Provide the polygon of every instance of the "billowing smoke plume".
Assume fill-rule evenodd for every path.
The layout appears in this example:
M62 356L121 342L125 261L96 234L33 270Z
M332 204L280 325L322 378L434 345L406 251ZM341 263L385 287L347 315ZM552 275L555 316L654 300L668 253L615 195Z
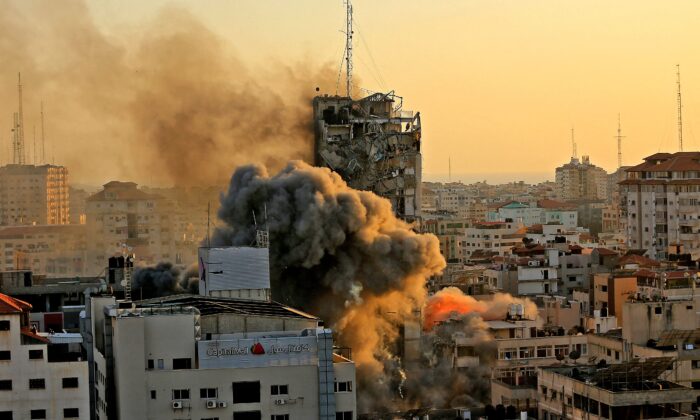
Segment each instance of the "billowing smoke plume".
M441 290L429 298L424 309L424 329L428 330L432 329L434 325L455 315L474 314L485 320L490 320L505 319L510 304L518 304L523 305L524 315L529 319L535 319L537 315L537 308L534 302L527 299L515 298L509 294L497 293L487 300L477 300L471 296L465 295L458 288L450 287Z
M132 292L132 297L136 299L145 299L183 293L197 294L199 292L198 287L198 277L196 264L185 270L180 269L168 262L162 262L153 267L142 267L136 268L133 275Z
M390 202L369 192L353 190L336 174L325 168L316 168L297 161L291 163L275 176L270 177L262 166L249 166L238 168L232 177L228 192L222 198L218 216L227 226L214 232L214 243L221 245L248 245L254 242L253 212L262 221L266 214L265 227L269 230L273 297L317 314L338 331L340 343L351 346L361 382L363 410L385 407L401 381L402 371L394 347L400 328L407 319L415 318L414 311L422 306L426 297L425 282L428 277L441 271L445 265L435 236L416 234L409 225L393 216Z
M0 75L0 127L8 133L17 104L17 72L21 72L24 86L24 114L28 161L33 162L32 126L36 127L40 160L40 101L45 105L47 146L45 159L69 166L72 180L91 183L118 178L139 180L143 182L185 185L224 185L234 167L253 162L278 170L290 159L312 159L311 100L317 86L325 93L334 89L337 75L333 65L304 62L292 63L268 62L264 69L245 66L230 44L204 26L187 11L171 6L160 11L150 20L112 34L96 25L86 4L82 1L70 0L58 4L49 0L28 2L11 0L3 3L0 15L0 56L3 60ZM0 162L12 161L8 138L2 135Z

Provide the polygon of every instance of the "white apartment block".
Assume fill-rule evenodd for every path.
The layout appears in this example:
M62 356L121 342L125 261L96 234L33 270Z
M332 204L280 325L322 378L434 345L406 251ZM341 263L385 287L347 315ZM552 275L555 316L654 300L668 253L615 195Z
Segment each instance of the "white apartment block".
M68 172L65 167L53 165L40 165L42 166L12 164L0 168L0 225L10 226L23 225L55 225L68 224L70 220L69 209Z
M49 340L32 330L29 323L29 312L31 305L0 293L0 420L36 419L90 419L88 363L76 355L52 350L54 345L49 345Z
M463 249L462 256L467 259L477 250L487 250L496 251L502 256L510 252L511 248L522 243L522 238L525 232L523 224L515 222L480 222L466 229L463 239L461 241Z
M658 153L645 158L643 163L626 169L627 177L621 183L621 193L622 222L626 227L627 247L637 249L646 249L652 258L663 259L668 258L669 254L690 254L693 260L700 258L700 152L679 152L677 153Z
M557 189L559 199L570 201L577 200L603 200L607 199L607 193L608 181L607 174L604 169L591 164L588 156L583 156L581 162L576 158L572 158L570 162L557 168L555 172L555 178Z

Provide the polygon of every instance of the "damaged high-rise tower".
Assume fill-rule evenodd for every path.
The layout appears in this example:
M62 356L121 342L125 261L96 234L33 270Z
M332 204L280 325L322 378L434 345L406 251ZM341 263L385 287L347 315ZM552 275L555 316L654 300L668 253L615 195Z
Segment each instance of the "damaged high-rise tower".
M315 129L315 153L316 165L328 167L340 174L353 188L372 191L390 200L395 214L408 222L420 222L421 152L421 131L420 114L402 109L402 98L392 93L376 93L356 101L347 96L318 96L313 99L313 114Z

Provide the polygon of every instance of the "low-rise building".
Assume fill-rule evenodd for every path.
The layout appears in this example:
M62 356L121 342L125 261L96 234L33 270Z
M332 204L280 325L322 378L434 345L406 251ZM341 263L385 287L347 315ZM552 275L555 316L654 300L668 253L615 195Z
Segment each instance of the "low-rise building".
M80 352L71 351L69 339L62 335L55 336L41 335L30 325L30 304L0 293L0 419L90 419L88 364Z

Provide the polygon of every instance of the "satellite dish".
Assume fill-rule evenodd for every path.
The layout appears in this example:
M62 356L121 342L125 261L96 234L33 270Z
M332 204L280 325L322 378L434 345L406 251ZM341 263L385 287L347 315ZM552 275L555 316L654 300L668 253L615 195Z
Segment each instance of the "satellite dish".
M126 287L127 283L127 281L126 280L122 280L120 283L120 284L122 287Z

